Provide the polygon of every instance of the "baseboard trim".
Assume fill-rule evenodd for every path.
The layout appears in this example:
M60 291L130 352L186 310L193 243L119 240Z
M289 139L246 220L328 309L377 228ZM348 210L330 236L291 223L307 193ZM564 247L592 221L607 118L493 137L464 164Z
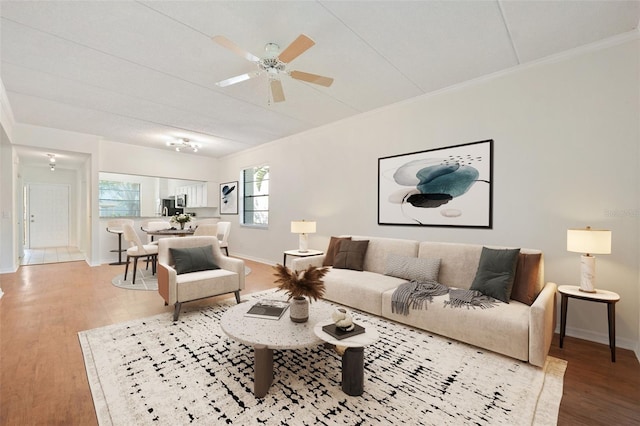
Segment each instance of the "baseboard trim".
M609 346L609 338L608 334L596 332L584 329L567 327L566 330L566 336L577 338L589 341L606 345ZM622 338L616 336L616 347L618 348L627 349L635 352L636 356L638 356L640 352L640 343L630 339ZM559 325L555 331L558 335L560 332Z
M257 262L273 266L277 263L270 260L264 259L243 254L234 252L230 252L229 255L235 257L246 259Z

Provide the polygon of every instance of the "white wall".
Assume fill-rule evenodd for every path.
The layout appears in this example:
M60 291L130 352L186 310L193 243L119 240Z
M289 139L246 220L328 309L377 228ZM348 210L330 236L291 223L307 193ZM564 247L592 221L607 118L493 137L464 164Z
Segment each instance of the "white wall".
M16 271L18 266L17 247L17 239L15 235L15 192L17 175L13 152L10 145L13 134L14 116L7 98L5 87L0 79L0 197L3 201L0 211L0 274ZM3 294L0 284L0 298Z
M19 222L17 217L16 219L15 202L14 177L16 174L16 168L14 165L14 158L9 139L5 131L4 126L0 126L0 199L3 200L0 207L0 273L16 272L18 263L17 250L14 237L15 229L14 225ZM0 298L3 293L0 284Z
M195 154L190 154L178 152L164 148L160 149L151 149L117 142L102 140L100 144L100 156L99 167L100 171L105 172L132 174L201 181L211 181L218 182L219 160Z
M566 228L590 225L613 230L613 254L598 256L598 287L620 293L622 299L617 306L617 333L619 346L636 349L639 339L639 183L639 44L638 39L528 67L432 95L424 96L305 133L289 137L223 159L222 181L237 180L242 168L265 163L270 166L270 223L268 231L238 226L238 216L231 216L230 252L253 258L281 263L283 250L297 247L297 236L289 233L289 221L296 219L317 220L318 232L310 237L310 247L325 249L330 235L353 234L540 248L546 253L546 280L575 285L579 279L579 254L566 252ZM494 197L493 230L377 225L377 159L381 157L453 145L494 138ZM567 333L598 341L607 342L607 317L604 305L571 300Z

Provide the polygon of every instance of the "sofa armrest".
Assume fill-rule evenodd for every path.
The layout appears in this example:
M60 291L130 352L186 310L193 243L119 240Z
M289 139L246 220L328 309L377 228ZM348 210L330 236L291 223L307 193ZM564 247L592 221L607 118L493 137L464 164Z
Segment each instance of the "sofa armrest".
M556 293L557 287L556 283L548 281L530 308L529 327L529 363L540 367L544 366L547 355L549 351L555 327L556 305Z
M177 301L177 292L176 290L177 274L176 270L167 264L158 261L157 268L158 291L168 305L174 305Z
M240 259L223 256L216 260L217 265L222 269L234 272L238 274L239 280L239 290L243 290L245 287L245 266L244 261Z
M318 255L294 258L291 262L291 268L295 271L299 271L306 270L310 266L322 267L322 264L324 260L325 256L323 253L322 255Z

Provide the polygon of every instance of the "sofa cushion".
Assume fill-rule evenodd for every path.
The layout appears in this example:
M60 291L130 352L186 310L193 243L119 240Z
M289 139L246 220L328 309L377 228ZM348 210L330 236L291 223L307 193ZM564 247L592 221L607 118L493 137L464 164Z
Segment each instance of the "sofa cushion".
M394 289L406 280L398 278L367 271L357 271L346 269L337 269L334 267L324 276L325 292L323 298L335 302L376 315L381 315L381 306L382 294L389 290Z
M352 240L368 240L369 242L364 261L364 270L384 274L387 256L391 253L404 256L417 257L419 241L393 238L362 236L352 235Z
M174 260L177 274L182 274L207 270L220 269L215 263L213 255L213 248L211 244L207 246L184 248L168 248Z
M382 295L382 316L389 319L450 338L513 357L525 361L529 359L529 318L531 307L513 300L510 304L500 303L489 309L481 309L453 308L443 303L449 299L449 295L434 297L432 303L426 303L423 309L412 309L408 316L392 312L391 300L394 290L389 290Z
M334 268L355 270L359 271L363 271L364 260L369 242L368 240L353 241L345 240L340 243L337 254L334 259Z
M438 276L440 264L440 259L428 258L420 258L396 255L392 253L387 256L385 275L406 279L412 281L424 282L429 280L438 281Z
M323 260L322 266L332 266L334 262L335 256L337 254L341 241L347 240L351 240L351 237L336 237L332 236L330 239L329 245L326 251L325 256Z
M542 254L538 253L533 254L521 252L518 257L518 261L516 269L515 277L511 295L511 300L515 300L531 306L537 296L537 292Z
M425 241L420 243L418 257L421 258L441 258L438 282L450 287L469 289L475 277L477 270L482 249L482 245L471 244L451 243Z
M520 249L494 249L483 247L476 275L470 289L479 291L486 295L502 301L508 304L511 295Z

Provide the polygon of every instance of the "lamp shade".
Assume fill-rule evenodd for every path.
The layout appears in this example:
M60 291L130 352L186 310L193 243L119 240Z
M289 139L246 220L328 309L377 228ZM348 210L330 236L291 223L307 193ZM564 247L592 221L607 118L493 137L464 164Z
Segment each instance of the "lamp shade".
M307 221L301 220L303 221L291 221L291 233L303 234L316 233L316 221Z
M584 229L567 229L567 251L580 253L593 254L611 254L611 231L607 230L598 230L588 227Z

